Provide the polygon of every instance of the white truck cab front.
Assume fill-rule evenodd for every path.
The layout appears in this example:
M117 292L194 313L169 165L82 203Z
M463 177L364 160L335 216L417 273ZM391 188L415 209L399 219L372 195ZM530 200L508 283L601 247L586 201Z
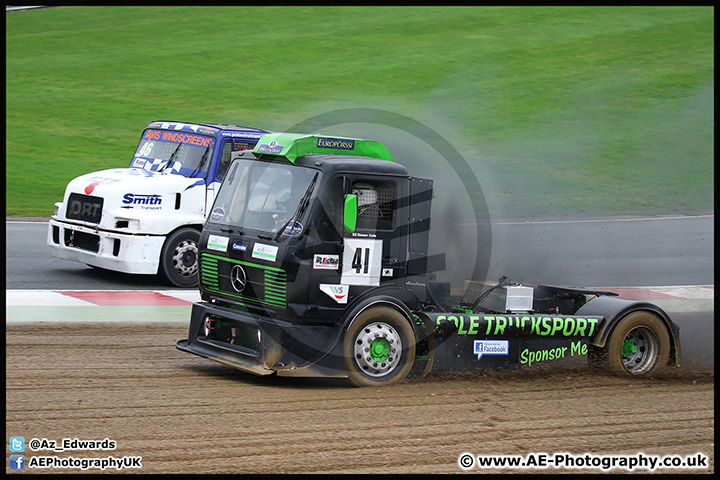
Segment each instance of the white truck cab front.
M152 275L160 273L174 287L194 287L198 283L197 243L202 226L234 152L251 149L266 131L247 127L216 124L198 124L159 121L150 123L144 132L128 168L110 169L86 174L72 180L66 188L63 201L55 204L55 210L49 224L47 242L52 255L59 258L84 263L91 266L126 273Z

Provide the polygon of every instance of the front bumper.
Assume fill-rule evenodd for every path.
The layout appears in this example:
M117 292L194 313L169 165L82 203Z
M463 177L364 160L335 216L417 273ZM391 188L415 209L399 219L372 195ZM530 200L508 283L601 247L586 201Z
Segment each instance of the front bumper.
M315 325L296 325L263 316L216 306L206 302L193 303L188 338L177 342L176 347L180 350L213 360L256 375L267 375L275 373L281 376L346 377L339 338L341 334L340 327Z
M88 265L115 271L134 274L157 274L161 252L166 236L135 235L99 230L94 228L71 224L51 219L48 226L47 242L51 255L58 258L84 263Z

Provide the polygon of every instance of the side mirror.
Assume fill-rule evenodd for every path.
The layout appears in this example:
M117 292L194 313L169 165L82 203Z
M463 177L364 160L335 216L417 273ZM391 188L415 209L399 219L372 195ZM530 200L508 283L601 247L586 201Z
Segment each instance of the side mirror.
M343 222L344 232L351 233L355 231L357 222L357 207L358 203L357 199L357 195L351 194L346 194L345 196L343 218Z

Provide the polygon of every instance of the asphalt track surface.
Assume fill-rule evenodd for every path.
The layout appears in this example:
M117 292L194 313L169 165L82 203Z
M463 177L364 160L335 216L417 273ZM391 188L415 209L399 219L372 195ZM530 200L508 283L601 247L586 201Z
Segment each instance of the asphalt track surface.
M691 369L686 367L644 380L590 374L583 364L521 372L433 374L386 388L354 388L339 380L257 377L174 349L176 340L187 337L187 306L143 307L57 307L58 319L65 308L73 312L68 321L55 321L46 312L54 307L39 301L36 306L6 307L6 442L15 435L30 439L114 440L115 450L24 451L26 461L43 456L70 459L141 457L141 469L122 469L121 473L215 474L228 473L463 473L457 461L462 454L497 455L561 454L677 456L693 459L699 454L707 456L708 467L653 470L657 473L714 473L714 353ZM712 346L713 302L688 300L672 303L687 316L680 335L688 333L688 325L699 325L697 334ZM43 253L16 254L9 241L16 242L12 225L8 223L7 290L30 288L12 277L18 258L34 256L50 264ZM78 286L69 281L41 288L56 290L128 290L122 279L113 285L113 275L100 279L111 284L99 289L92 272L89 283ZM550 473L556 470L524 467L479 469L475 464L467 472ZM26 473L94 473L99 469L26 467ZM601 467L559 470L570 473L603 473ZM104 308L113 310L112 321L100 321L97 314ZM26 235L20 251L29 249L33 240ZM162 286L150 283L133 289L154 290ZM64 274L87 281L88 275L76 272ZM34 278L47 281L40 268ZM42 319L32 318L45 307ZM649 473L648 469L638 468L633 473ZM626 473L621 467L609 473ZM104 473L119 472L109 467Z
M487 278L493 280L504 274L515 281L558 285L597 286L713 285L714 281L714 215L684 217L524 220L516 221L502 220L492 221L492 240L487 243L491 254ZM129 275L101 270L51 257L46 246L47 222L6 222L6 289L91 289L110 290L119 289L150 290L168 287L154 276ZM470 247L476 244L476 226L469 224L442 225L435 221L431 236L432 244L440 246L446 255L447 275L465 280L473 270L463 271L462 266L468 265L468 255L475 255Z

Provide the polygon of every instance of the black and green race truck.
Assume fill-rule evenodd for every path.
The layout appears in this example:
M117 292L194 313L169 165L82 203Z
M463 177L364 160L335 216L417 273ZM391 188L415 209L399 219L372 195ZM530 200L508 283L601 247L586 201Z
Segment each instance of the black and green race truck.
M286 133L264 134L252 151L244 152L230 166L199 239L199 286L202 300L192 305L188 338L177 342L177 348L258 375L346 377L357 386L372 386L396 383L409 375L423 375L431 371L531 368L573 357L586 357L591 369L645 377L680 364L679 328L661 308L646 302L620 298L614 293L593 289L515 283L506 278L472 298L452 296L447 283L434 281L435 273L445 269L445 256L428 254L433 180L411 176L406 167L394 161L385 145L372 140Z

